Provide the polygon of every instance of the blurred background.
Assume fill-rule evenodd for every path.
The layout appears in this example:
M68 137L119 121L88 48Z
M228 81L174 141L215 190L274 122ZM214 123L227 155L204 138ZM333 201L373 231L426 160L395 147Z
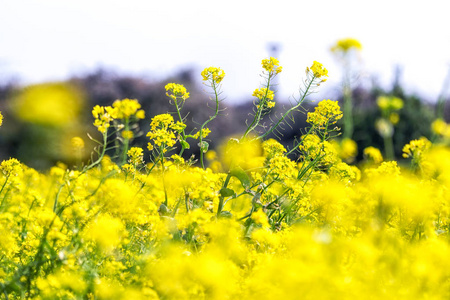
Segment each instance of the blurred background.
M370 145L386 151L387 138L393 143L393 158L400 158L402 146L410 140L425 136L432 139L445 137L450 114L446 101L449 96L450 33L446 28L447 10L444 1L419 2L382 0L372 3L349 1L272 1L112 1L2 0L0 4L0 109L5 117L0 133L0 159L15 157L32 167L45 170L59 161L71 164L76 160L71 139L75 136L81 136L86 144L84 159L89 159L89 140L86 134L98 135L92 124L91 108L95 105L111 105L114 100L123 98L138 99L146 113L146 118L138 124L144 133L148 132L151 116L173 110L165 94L164 85L170 82L183 83L191 94L184 109L188 113L188 126L195 127L211 114L206 105L209 100L208 89L202 85L200 73L205 67L214 66L222 68L227 73L222 85L226 113L210 123L212 147L216 147L220 140L245 129L245 122L252 110L252 92L261 85L261 60L270 56L277 57L284 69L277 78L276 111L280 114L298 94L306 68L315 60L320 62L329 70L329 78L316 93L307 98L312 101L305 107L311 110L319 100L329 99L352 103L352 126L340 124L347 136L356 142L358 150L348 162L356 163L362 159L362 150ZM297 114L293 128L286 126L281 140L289 146L305 125L306 115ZM394 109L380 106L379 96L402 99L402 108ZM362 47L336 48L337 41L355 38ZM144 147L146 143L145 135L132 143ZM437 120L444 122L440 129L431 125ZM199 150L192 146L191 154Z

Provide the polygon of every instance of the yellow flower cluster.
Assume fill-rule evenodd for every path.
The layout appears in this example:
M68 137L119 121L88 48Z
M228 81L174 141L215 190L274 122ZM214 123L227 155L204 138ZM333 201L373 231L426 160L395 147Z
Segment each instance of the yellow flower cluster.
M311 67L307 67L306 71L307 73L312 72L313 76L317 78L322 79L322 81L326 81L326 79L322 77L328 77L328 70L325 68L324 68L322 64L316 61L313 61L313 63Z
M265 88L258 88L260 89L255 89L255 90L252 95L253 96L257 97L260 100L266 99L273 100L274 96L274 92L269 89Z
M139 103L136 99L124 99L122 100L117 100L113 103L113 107L115 111L114 114L114 118L117 119L128 119L133 116L134 116L138 119L144 119L145 117L145 112L139 108L141 108L141 105Z
M173 127L179 128L179 124L175 124L173 117L169 114L161 114L152 118L150 125L151 129L146 135L152 140L153 144L159 147L170 147L174 146L176 142L176 138ZM148 149L153 151L153 145L150 143L148 143ZM166 149L162 150L165 151Z
M197 132L197 133L192 136L196 139L198 139L200 137L200 133L202 133L202 138L204 138L208 136L211 132L211 130L210 129L205 127L206 128L204 128L200 131Z
M129 164L116 165L110 157L102 154L99 159L81 170L73 170L60 162L45 174L29 168L14 158L0 162L0 294L6 299L176 299L357 299L369 297L375 299L448 299L450 294L450 148L444 145L434 145L424 138L412 141L404 147L405 156L416 158L419 169L400 168L396 161L383 162L379 150L368 147L363 154L377 164L349 165L341 160L335 147L321 135L314 135L311 131L300 139L298 160L292 160L286 148L275 140L232 139L216 153L211 151L205 156L224 166L224 172L194 166L192 158L185 160L181 154L151 156L152 163L143 165L143 148L133 147L126 152ZM181 121L178 125L170 114L160 114L151 119L149 136L160 155L172 147L184 128ZM324 101L310 117L317 124L323 124L322 118L335 121L340 112L336 102ZM94 107L93 116L108 123L119 114L113 107ZM105 137L104 148L109 144Z
M384 111L396 111L402 109L404 104L403 105L403 100L397 97L391 96L379 96L377 99L377 103L380 109Z
M278 59L271 57L270 58L262 60L262 67L270 74L274 74L274 75L278 74L282 71L282 67L279 64L279 63Z
M255 89L252 95L252 96L257 97L260 101L264 101L265 106L266 106L269 108L271 108L275 106L275 102L273 101L274 97L274 92L267 88L258 88L260 89Z
M179 98L183 100L184 102L190 96L186 89L183 85L174 83L170 83L165 86L166 94L168 97L175 101Z
M110 106L105 107L103 106L95 105L92 111L92 114L95 119L94 123L93 123L98 129L101 133L105 133L110 126L110 124L116 117L117 119L117 110L116 110Z
M339 156L342 159L346 162L349 163L353 162L358 153L358 149L357 144L354 140L347 138L343 138L339 143L334 141L332 141L336 148Z
M431 146L431 142L426 138L425 137L421 137L420 139L413 140L411 141L403 147L403 157L406 158L410 157L416 160L421 158L423 154L423 153L428 150Z
M269 164L272 174L280 179L284 180L284 179L296 176L296 171L297 171L295 162L286 157L287 156L277 155L279 156L274 156L271 160L270 158Z
M71 144L74 149L76 150L80 150L84 149L85 145L85 144L82 138L80 137L73 137L71 140Z
M383 157L380 150L374 147L370 146L366 148L365 148L363 152L364 157L368 160L376 164L383 162Z
M222 188L227 174L186 165L182 156L172 155L165 169L142 174L130 164L141 164L143 149L134 147L128 151L130 165L121 166L124 172L110 172L119 168L106 156L99 167L80 172L67 170L67 166L59 165L49 174L42 174L11 159L0 163L0 178L3 188L0 192L3 199L0 214L0 284L1 293L13 299L28 291L31 298L166 299L282 298L291 299L307 294L316 299L331 298L362 298L369 293L375 298L445 298L448 294L450 271L450 246L448 242L450 215L447 187L450 183L450 149L443 147L429 149L421 162L426 170L420 174L408 174L394 161L368 168L364 172L339 160L332 146L309 134L303 141L304 155L300 164L286 157L286 149L275 140L267 140L260 146L233 142L246 161L261 156L259 167L243 164L239 165L254 170L251 178L247 169L233 170L227 189ZM167 114L153 118L151 128L172 130L173 119ZM224 213L218 218L216 214L221 195L225 195ZM322 162L308 170L304 168L318 156ZM36 261L40 261L43 273L27 271L36 268ZM376 161L377 150L364 151ZM161 183L162 171L165 175L165 187ZM63 180L71 181L60 189ZM311 174L297 179L299 173Z
M338 160L338 154L335 148L330 142L326 141L322 141L317 135L310 134L302 137L302 142L299 147L299 150L302 151L306 159L314 160L318 160L318 164L328 166L335 164Z
M437 119L431 124L431 128L434 134L438 135L443 137L450 138L450 125L445 122L445 121L441 119Z
M202 78L203 76L203 81L211 81L218 84L222 81L225 75L225 73L222 69L215 67L207 67L209 68L205 68L201 73Z
M343 117L342 111L340 109L339 105L337 101L328 100L320 101L316 107L314 112L309 112L307 116L307 122L314 126L318 128L324 128L330 125L334 124Z
M0 171L6 176L15 176L20 172L22 168L21 164L18 160L14 158L10 158L10 159L2 161L0 165Z
M127 155L129 159L129 163L133 165L137 165L141 163L143 163L143 149L139 147L133 147L128 150Z
M331 49L332 52L341 52L346 53L351 50L353 49L357 50L361 50L362 49L362 45L361 44L357 39L351 38L347 38L339 40L338 40L334 46Z
M0 126L2 126L3 122L3 118L4 118L1 112L0 113Z
M59 82L53 83L45 83L28 86L21 91L15 94L14 100L11 104L12 112L21 120L32 124L56 127L63 127L72 125L77 122L84 105L84 97L83 92L74 85Z
M265 141L262 144L264 152L264 156L268 158L272 158L276 156L280 156L287 152L284 146L274 139L270 139Z

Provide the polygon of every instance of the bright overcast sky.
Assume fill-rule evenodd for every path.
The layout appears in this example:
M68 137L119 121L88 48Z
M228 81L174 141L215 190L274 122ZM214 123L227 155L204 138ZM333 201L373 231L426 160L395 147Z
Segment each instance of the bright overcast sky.
M420 93L432 101L438 96L450 65L450 33L448 25L448 1L401 1L387 0L371 1L351 0L293 1L212 1L92 0L88 1L80 0L0 0L0 78L19 77L25 83L64 79L73 74L80 74L101 65L128 74L145 75L162 78L181 68L193 67L199 72L206 66L218 66L225 70L226 78L223 82L224 94L231 100L249 96L260 84L261 59L269 55L267 44L274 41L281 45L279 57L283 70L279 78L279 91L284 98L297 91L305 69L314 59L328 67L330 78L323 90L335 88L340 81L340 68L328 49L338 38L355 37L363 44L362 60L366 74L378 75L379 81L387 86L392 82L394 65L403 65L403 81L410 92Z

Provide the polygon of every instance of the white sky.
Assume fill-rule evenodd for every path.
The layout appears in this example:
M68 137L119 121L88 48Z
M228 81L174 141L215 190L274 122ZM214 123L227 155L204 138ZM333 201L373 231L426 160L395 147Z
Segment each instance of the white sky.
M279 57L283 70L279 78L279 91L282 97L296 94L306 67L316 60L323 63L329 71L330 79L323 87L323 97L327 97L340 81L340 68L328 49L340 38L351 37L359 39L363 45L362 60L367 74L377 74L381 83L387 85L391 83L395 64L403 65L403 81L410 92L416 92L433 101L437 98L450 65L450 38L448 1L405 1L395 0L363 1L359 0L285 1L234 1L198 1L174 0L170 1L56 0L0 0L0 79L18 75L24 83L66 79L71 74L78 74L101 65L129 74L157 76L163 78L182 67L194 66L199 73L206 66L219 66L227 72L223 85L224 94L230 100L250 96L260 83L261 59L269 57L267 42L279 42L282 47Z

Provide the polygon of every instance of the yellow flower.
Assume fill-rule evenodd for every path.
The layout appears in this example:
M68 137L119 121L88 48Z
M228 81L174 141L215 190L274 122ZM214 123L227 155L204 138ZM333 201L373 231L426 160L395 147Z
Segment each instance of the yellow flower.
M218 159L217 158L217 152L213 150L209 150L205 155L205 158L210 161Z
M121 134L124 139L132 139L134 136L133 132L129 130L123 130Z
M175 154L171 156L172 160L173 160L174 164L179 165L183 165L185 162L184 158L183 158L180 156L176 154Z
M129 162L132 164L138 164L143 163L143 149L139 147L133 147L128 150L127 154L129 158Z
M73 137L71 140L72 147L76 150L81 150L83 149L85 145L83 139L79 137Z
M274 139L271 139L264 141L262 145L263 146L264 154L265 157L270 158L277 156L280 156L287 151L284 146Z
M152 130L154 130L158 127L166 128L167 129L169 125L173 123L174 121L173 117L169 114L161 114L152 118L151 123L150 125Z
M253 96L257 97L259 100L270 99L268 100L273 100L274 96L274 92L269 89L265 88L258 88L260 89L255 89L255 90L252 95Z
M251 217L255 223L261 225L265 228L267 228L269 227L268 218L266 214L261 209L253 213Z
M93 115L95 119L94 124L98 129L101 133L105 133L108 127L109 129L110 126L110 122L114 120L116 118L117 114L117 110L114 109L110 106L105 107L97 105L93 107L92 114Z
M279 155L270 159L269 163L273 173L275 175L280 179L285 179L291 177L295 177L296 173L296 163L285 156Z
M123 223L120 219L112 217L107 214L102 214L91 225L88 232L88 237L92 240L96 242L98 246L105 250L109 250L120 245L126 236L127 234L126 230Z
M77 122L83 107L84 99L83 92L73 85L65 83L47 83L28 86L13 99L12 105L13 111L19 119L34 124L57 127L63 127Z
M403 100L397 97L391 96L379 96L377 99L377 104L381 110L386 111L394 111L399 110L403 108Z
M340 109L339 105L337 101L328 100L320 101L316 107L314 112L309 112L307 116L307 122L317 127L322 129L329 125L334 124L343 117L343 115Z
M3 122L3 116L1 112L0 113L0 126L2 126Z
M349 166L349 165L343 162L341 162L334 165L330 168L330 177L337 179L341 181L349 181L353 182L359 180L360 176L360 172L358 168L353 166Z
M450 138L450 125L443 120L441 119L437 119L431 124L431 128L434 133L441 136L446 138Z
M302 142L300 146L299 145L299 150L302 151L305 158L310 159L316 159L320 157L319 164L326 166L332 165L338 161L338 154L335 148L330 142L326 141L322 141L320 137L316 135L312 134L307 135L302 137Z
M171 125L170 128L176 131L181 133L186 127L186 124L183 123L179 121L177 121L177 122Z
M431 147L431 143L427 138L423 137L419 139L410 141L410 143L405 145L403 148L403 157L406 158L410 157L416 160L420 159L424 152L430 148Z
M280 64L279 63L278 59L271 57L268 59L263 59L262 61L262 65L265 70L271 74L278 74L282 71L282 67L278 65Z
M8 159L10 160L5 160L1 162L0 166L0 170L3 174L8 176L9 175L15 176L22 171L22 166L20 162L17 159L13 158Z
M165 86L166 91L166 95L172 99L175 100L178 98L180 98L184 101L185 100L190 96L186 89L183 85L174 83L170 83Z
M344 39L338 40L337 42L331 49L332 52L341 52L346 53L352 49L359 50L363 49L361 43L357 40L353 38L346 38Z
M380 150L374 147L371 146L366 148L363 151L364 157L367 157L365 158L372 161L376 164L383 162L383 157Z
M312 66L311 67L306 69L307 73L311 71L314 77L319 78L321 78L325 76L328 77L328 70L325 68L324 68L322 64L316 61L314 61ZM322 79L322 81L325 81L327 79Z
M204 138L208 136L211 132L211 130L205 127L206 128L201 129L203 130L197 132L194 136L195 139L198 139L200 136L200 132L202 133L202 138Z
M150 123L151 130L147 133L147 137L151 139L155 145L159 146L163 146L172 147L176 142L176 138L175 133L172 127L175 125L173 117L169 114L161 114L152 118L151 125ZM148 149L151 150L154 148L149 143Z
M141 119L145 118L145 114L143 110L138 110L142 107L141 106L136 99L125 99L121 100L117 100L113 103L113 107L115 110L115 114L114 118L121 119L127 119L131 117L131 116L135 116L137 118Z
M399 114L394 112L390 114L389 117L390 122L394 125L395 125L399 122L400 118Z
M214 82L215 83L220 83L223 79L225 75L225 73L222 69L214 67L207 67L209 68L205 68L201 73L202 77L203 77L203 81L206 81L210 80Z

